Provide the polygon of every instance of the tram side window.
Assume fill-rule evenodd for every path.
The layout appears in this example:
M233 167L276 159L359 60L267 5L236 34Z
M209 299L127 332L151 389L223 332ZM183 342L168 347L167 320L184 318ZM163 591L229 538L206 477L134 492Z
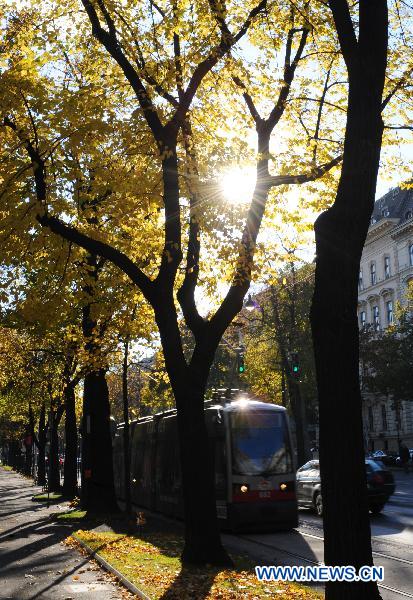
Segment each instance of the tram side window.
M142 465L142 487L146 489L150 489L151 484L152 470L151 464L152 454L151 439L146 432L143 450Z
M226 492L226 462L225 443L225 439L220 437L221 438L216 438L210 441L213 443L214 451L214 460L215 482L216 493L217 497L225 496Z
M164 419L164 430L158 440L158 447L159 459L158 467L160 471L159 478L159 482L163 493L171 493L179 489L181 476L180 475L178 455L177 424L174 418Z
M144 426L142 425L136 429L135 434L133 438L132 445L132 471L133 477L136 481L139 488L142 484L143 474L143 461L144 445L145 441L144 436Z

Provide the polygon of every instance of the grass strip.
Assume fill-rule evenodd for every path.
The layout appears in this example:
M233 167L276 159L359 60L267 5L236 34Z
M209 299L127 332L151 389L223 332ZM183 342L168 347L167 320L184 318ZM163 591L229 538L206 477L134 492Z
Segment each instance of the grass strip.
M64 496L60 493L51 492L50 494L44 493L39 494L35 495L32 497L32 501L41 502L47 502L48 500L51 502L58 502L62 500Z
M72 509L64 512L58 513L53 515L56 521L70 522L71 521L79 521L84 520L87 514L86 510Z
M79 530L67 541L71 543L81 540L153 600L247 600L259 600L270 597L285 600L320 600L324 596L313 589L298 585L284 582L258 582L255 576L254 568L255 564L249 557L232 555L235 565L235 570L220 570L211 566L199 568L183 566L180 560L182 541L176 534L167 532L145 533L140 536L132 536L116 533Z

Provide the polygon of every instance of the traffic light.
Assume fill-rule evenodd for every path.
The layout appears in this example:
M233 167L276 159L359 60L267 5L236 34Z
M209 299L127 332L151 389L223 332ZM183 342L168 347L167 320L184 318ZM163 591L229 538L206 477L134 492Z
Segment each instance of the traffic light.
M241 354L239 354L238 357L238 372L239 374L243 374L245 371L244 356Z
M292 353L291 356L291 370L293 375L297 377L299 376L300 368L298 357L298 353Z

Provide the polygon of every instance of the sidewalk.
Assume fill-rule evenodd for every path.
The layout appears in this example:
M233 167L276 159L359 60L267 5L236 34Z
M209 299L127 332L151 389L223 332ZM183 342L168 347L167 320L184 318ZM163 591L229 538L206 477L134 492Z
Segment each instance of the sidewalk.
M41 492L41 488L33 485L31 481L13 472L6 471L0 465L0 567L1 577L0 600L119 600L133 597L128 592L113 582L97 565L62 543L71 533L73 527L50 522L50 513L57 512L56 505L48 508L30 500L33 495Z

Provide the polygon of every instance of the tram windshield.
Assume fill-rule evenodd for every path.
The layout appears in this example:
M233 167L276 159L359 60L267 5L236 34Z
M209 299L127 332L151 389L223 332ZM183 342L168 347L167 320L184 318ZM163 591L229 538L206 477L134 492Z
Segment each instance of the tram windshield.
M291 451L285 416L282 412L241 410L231 413L232 460L233 464L233 473L243 475L257 475L266 476L287 473L293 471Z

